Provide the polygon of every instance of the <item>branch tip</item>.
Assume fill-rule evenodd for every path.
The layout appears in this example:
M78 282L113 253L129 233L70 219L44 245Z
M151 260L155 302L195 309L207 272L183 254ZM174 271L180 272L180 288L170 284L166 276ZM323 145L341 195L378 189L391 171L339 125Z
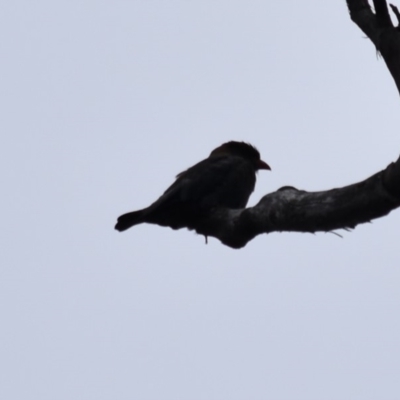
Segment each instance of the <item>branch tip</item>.
M395 5L391 4L389 4L392 10L392 11L395 15L397 19L398 26L396 27L399 27L400 23L400 13L398 9Z

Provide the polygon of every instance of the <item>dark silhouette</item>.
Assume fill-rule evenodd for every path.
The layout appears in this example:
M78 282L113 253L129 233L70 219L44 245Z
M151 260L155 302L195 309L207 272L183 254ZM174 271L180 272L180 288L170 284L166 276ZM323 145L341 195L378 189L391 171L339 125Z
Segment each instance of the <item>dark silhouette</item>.
M151 223L176 229L184 227L194 228L199 220L210 210L218 207L233 209L244 208L255 186L256 180L256 172L261 169L271 170L269 166L260 159L260 154L256 148L247 143L231 141L223 144L212 151L209 157L177 175L176 180L164 193L160 198L148 207L141 210L130 212L119 217L115 229L119 231L124 231L135 225L142 223Z

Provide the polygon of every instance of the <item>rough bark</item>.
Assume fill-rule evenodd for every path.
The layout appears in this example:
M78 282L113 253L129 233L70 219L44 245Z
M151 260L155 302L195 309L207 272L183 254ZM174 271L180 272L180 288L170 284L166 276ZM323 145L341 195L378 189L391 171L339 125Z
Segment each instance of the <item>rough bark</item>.
M395 27L392 22L389 13L388 6L386 0L373 0L375 11L374 14L367 0L347 0L347 3L351 19L367 36L373 43L382 56L391 74L395 81L398 90L400 93L400 33L399 26ZM390 5L398 20L400 15L396 6Z
M400 206L400 158L382 171L361 182L341 188L318 192L308 192L291 187L285 187L264 196L256 206L240 210L218 209L212 210L209 215L199 226L192 227L197 233L217 238L224 244L233 248L242 248L258 234L280 231L304 232L331 231L335 229L348 229L386 215L396 208ZM367 0L347 0L350 17L373 43L382 56L400 92L400 31L391 21L386 0L373 0L375 13ZM395 6L390 5L394 14L400 21L400 14Z

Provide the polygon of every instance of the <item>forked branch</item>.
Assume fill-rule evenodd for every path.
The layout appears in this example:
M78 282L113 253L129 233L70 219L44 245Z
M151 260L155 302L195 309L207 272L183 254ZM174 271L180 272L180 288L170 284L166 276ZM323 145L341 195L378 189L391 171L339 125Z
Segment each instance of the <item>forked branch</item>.
M264 196L256 206L241 210L215 209L199 224L191 228L200 234L217 238L224 244L233 248L242 248L258 234L280 231L304 232L331 231L335 229L347 229L386 215L396 208L400 206L400 157L396 162L391 164L384 170L361 182L341 188L318 192L308 192L290 187L286 187ZM375 13L367 0L347 0L350 17L369 38L381 54L400 92L400 31L391 21L386 0L373 0ZM394 14L400 21L400 14L395 6L390 5Z

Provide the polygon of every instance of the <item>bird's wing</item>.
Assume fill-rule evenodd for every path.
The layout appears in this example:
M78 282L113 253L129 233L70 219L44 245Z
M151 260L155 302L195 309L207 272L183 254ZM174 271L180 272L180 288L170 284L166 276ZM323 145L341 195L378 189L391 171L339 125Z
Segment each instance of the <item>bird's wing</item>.
M197 202L205 199L211 196L217 196L219 192L224 190L225 185L232 184L232 181L242 182L248 178L250 168L250 176L254 175L249 164L241 157L221 155L208 158L196 164L178 175L176 180L164 193L157 202L161 201L169 203L172 202Z
M206 159L198 163L177 175L176 181L166 190L165 194L174 192L178 189L181 201L193 200L197 200L203 197L207 194L216 190L217 187L222 184L225 179L233 172L238 161L236 157L228 156L219 156Z
M192 218L197 216L200 210L221 205L232 208L240 208L246 205L249 195L253 191L255 182L255 172L251 165L241 157L218 155L202 161L178 175L176 181L166 190L162 196L147 208L141 211L142 221L173 227L175 229L185 226L190 223Z

